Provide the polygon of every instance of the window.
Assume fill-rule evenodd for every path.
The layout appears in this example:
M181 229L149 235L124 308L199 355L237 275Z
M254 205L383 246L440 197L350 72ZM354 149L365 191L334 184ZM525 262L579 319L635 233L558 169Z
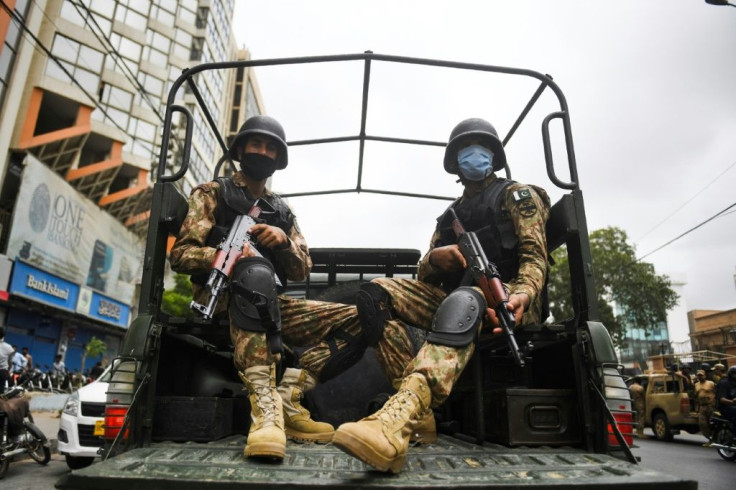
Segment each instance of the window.
M147 18L149 13L150 5L147 0L118 0L114 18L119 21L137 29L140 29L147 24ZM97 3L106 3L104 2L94 2Z
M198 37L194 37L192 40L190 55L189 59L192 61L198 61L202 59L203 50L204 42L204 38Z
M126 112L130 112L133 98L132 94L120 88L110 85L106 85L102 91L102 95L100 99L101 102L109 106L114 107Z
M150 17L157 20L163 24L170 27L174 27L175 21L175 17L174 13L176 10L176 3L168 0L160 0L153 2L151 9Z
M195 20L195 25L198 29L202 29L206 27L207 23L207 19L209 14L209 7L199 7L197 11L196 22Z
M103 53L57 33L52 44L51 52L60 61L75 80L83 87L88 90L96 90L99 84L104 57ZM45 72L48 76L71 83L72 81L53 59L48 59Z

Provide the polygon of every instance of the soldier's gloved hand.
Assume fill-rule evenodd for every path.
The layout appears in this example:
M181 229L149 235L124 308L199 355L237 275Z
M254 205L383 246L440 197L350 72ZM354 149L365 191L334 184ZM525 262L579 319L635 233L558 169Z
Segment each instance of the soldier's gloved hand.
M449 272L463 270L468 266L457 244L454 244L436 248L432 250L428 258L429 263L433 266L441 270Z
M263 224L257 224L250 228L250 233L255 236L258 244L265 247L273 249L280 249L287 248L289 244L289 240L286 234L282 229L262 223Z

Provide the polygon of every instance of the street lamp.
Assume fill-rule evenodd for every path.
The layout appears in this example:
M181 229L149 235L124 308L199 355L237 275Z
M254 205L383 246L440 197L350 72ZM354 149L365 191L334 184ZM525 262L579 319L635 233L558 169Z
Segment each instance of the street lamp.
M729 6L736 7L736 4L729 3L728 0L705 0L706 3L711 5L720 6Z

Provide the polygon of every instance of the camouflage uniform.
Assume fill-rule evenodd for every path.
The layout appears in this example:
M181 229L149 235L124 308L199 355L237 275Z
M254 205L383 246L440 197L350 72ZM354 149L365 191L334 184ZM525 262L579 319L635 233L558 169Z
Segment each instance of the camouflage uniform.
M704 380L702 381L697 381L694 388L697 398L699 406L698 415L698 420L701 431L705 437L710 438L710 433L709 422L710 418L713 413L715 404L715 382L708 380Z
M645 407L645 389L638 383L635 382L630 385L629 390L633 407L636 412L637 418L637 433L639 437L643 437L644 432L646 412Z
M215 213L218 203L217 195L220 185L216 182L210 182L194 188L188 200L189 209L177 239L170 253L171 268L177 272L191 275L209 272L217 250L205 245L208 236L215 223ZM297 346L309 345L327 336L331 330L340 329L350 332L360 331L355 306L296 299L280 294L279 300L282 322L282 338L286 344ZM252 366L269 365L278 359L268 349L265 333L245 331L230 322L230 334L234 349L234 363L241 372ZM284 230L289 239L289 246L281 250L273 250L274 258L283 269L288 279L296 281L305 279L312 267L308 247L293 216L293 224L290 230ZM209 293L201 286L193 283L193 295L196 302L205 303ZM223 294L216 308L216 315L227 314L228 298ZM238 172L233 175L233 182L240 187L247 187L242 173ZM275 195L267 189L262 197L267 201Z
M418 280L395 278L379 278L373 280L390 295L395 318L386 321L382 336L375 350L378 361L394 386L398 386L403 378L412 373L421 373L425 376L432 391L432 406L436 407L444 402L473 353L474 344L461 348L425 343L415 357L407 329L407 325L429 331L434 314L448 293L438 286L444 274L429 263L429 255L438 240L440 230L435 230L429 250L419 263ZM545 224L549 216L550 201L544 190L515 183L506 188L501 211L511 216L519 242L518 248L519 266L517 275L505 285L510 293L526 293L531 300L529 309L525 312L521 325L540 322L542 303L541 292L544 286L548 267ZM309 367L314 372L319 372L329 356L329 347L324 343L306 353L325 362ZM515 191L530 190L528 199L516 200ZM484 183L483 189L488 186L497 178L492 174ZM471 197L467 188L462 199ZM306 361L302 358L303 367Z

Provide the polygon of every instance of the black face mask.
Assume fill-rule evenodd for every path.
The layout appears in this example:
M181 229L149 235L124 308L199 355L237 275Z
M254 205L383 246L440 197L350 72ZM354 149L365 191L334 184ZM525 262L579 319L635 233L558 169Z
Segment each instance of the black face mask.
M256 180L264 180L271 176L276 169L276 161L264 155L256 153L245 153L241 159L240 166L243 173Z

